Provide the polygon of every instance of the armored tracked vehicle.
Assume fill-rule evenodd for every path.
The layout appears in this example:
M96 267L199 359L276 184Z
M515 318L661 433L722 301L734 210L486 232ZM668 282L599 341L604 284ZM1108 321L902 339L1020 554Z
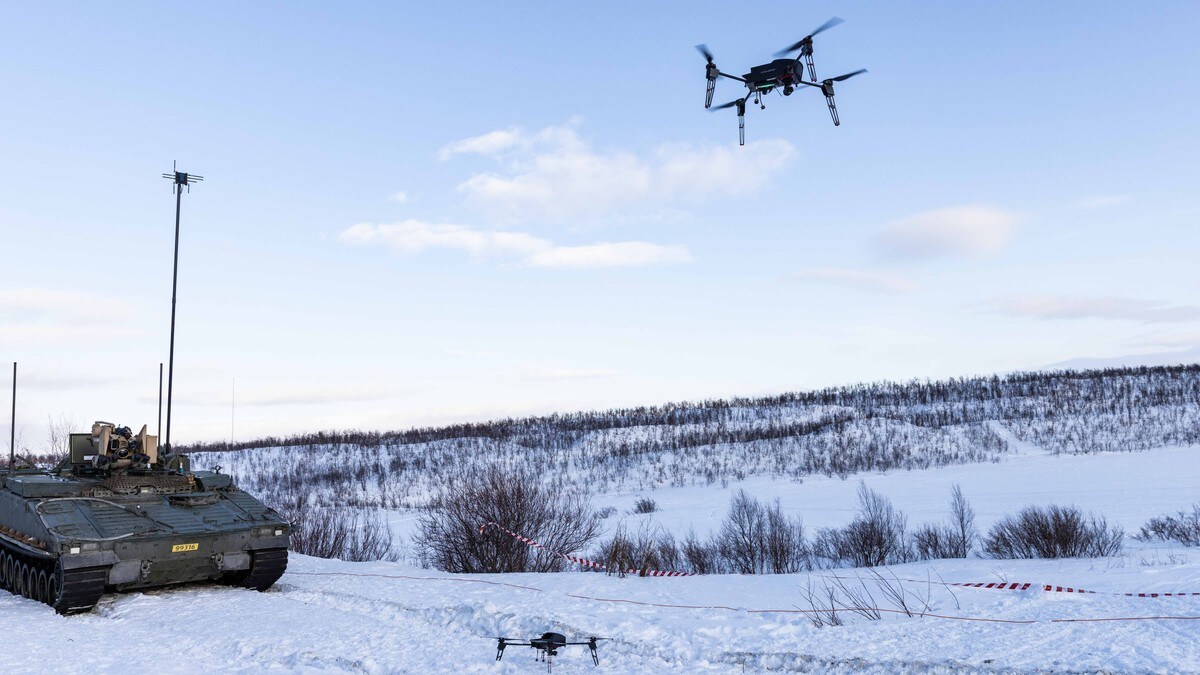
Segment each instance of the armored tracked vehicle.
M147 434L145 425L135 436L129 428L96 421L90 433L70 434L69 455L53 470L11 468L0 473L0 588L49 605L62 615L90 611L106 590L121 591L200 581L215 581L262 591L272 586L286 570L289 524L279 514L233 484L231 477L218 471L192 471L186 454L158 454L157 437Z

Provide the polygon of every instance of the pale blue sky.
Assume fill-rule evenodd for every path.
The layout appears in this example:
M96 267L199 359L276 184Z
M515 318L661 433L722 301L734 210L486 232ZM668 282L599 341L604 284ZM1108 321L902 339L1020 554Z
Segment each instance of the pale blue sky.
M1200 7L1194 3L596 3L382 3L0 4L0 361L22 363L17 425L26 446L40 450L49 417L155 424L158 363L167 357L173 200L162 174L174 161L207 179L184 198L174 425L175 441L229 437L231 383L237 378L236 437L346 427L393 428L533 413L765 393L885 378L931 378L1036 368L1067 360L1195 350L1200 345L1198 156ZM724 70L741 74L832 16L847 20L816 39L817 73L826 77L865 67L871 72L837 87L843 126L834 128L815 90L747 111L747 146L739 149L734 113L703 111L704 63L692 46L705 41ZM720 82L718 103L740 96L736 82Z

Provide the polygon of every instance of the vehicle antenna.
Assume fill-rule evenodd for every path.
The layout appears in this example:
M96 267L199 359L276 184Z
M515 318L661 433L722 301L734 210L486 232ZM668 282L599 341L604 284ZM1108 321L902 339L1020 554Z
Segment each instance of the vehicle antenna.
M171 424L173 381L173 363L175 328L179 241L181 196L185 186L189 192L191 183L202 181L204 177L179 171L173 161L173 172L161 174L165 178L173 180L173 192L176 196L176 206L173 272L171 310L170 345L168 367L167 413L165 448L169 454L171 450Z
M10 433L10 452L9 471L11 472L15 463L15 421L16 397L17 362L13 362L12 393L12 409Z

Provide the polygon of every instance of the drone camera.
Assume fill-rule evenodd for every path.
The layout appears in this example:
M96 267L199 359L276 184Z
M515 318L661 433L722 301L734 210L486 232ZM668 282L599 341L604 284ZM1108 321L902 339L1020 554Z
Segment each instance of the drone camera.
M794 87L790 84L784 86L783 91L784 96L789 96L794 92Z

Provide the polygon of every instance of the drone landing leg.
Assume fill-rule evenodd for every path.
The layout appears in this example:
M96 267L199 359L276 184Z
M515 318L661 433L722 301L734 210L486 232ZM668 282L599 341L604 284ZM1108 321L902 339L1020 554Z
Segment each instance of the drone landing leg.
M817 81L817 76L815 72L815 65L811 50L803 56L809 72L811 81L815 84Z
M707 80L705 107L707 109L711 107L715 89L716 81L715 77Z
M597 646L595 641L590 641L589 646L590 652L593 659L594 665L598 666L599 661L598 659Z
M827 104L830 111L833 122L835 126L839 126L840 122L835 102L833 96L827 96Z
M745 143L744 120L744 115L739 115L739 144L743 147Z

